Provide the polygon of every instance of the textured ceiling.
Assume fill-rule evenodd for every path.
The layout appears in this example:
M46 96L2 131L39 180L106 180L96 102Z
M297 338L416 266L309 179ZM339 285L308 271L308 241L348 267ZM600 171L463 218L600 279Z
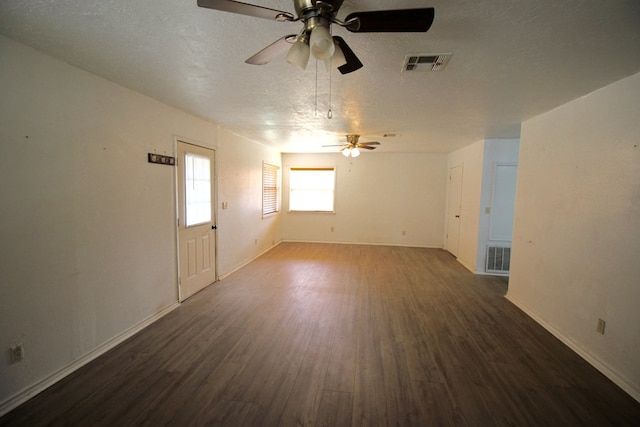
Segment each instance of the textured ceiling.
M435 21L429 32L396 34L353 34L335 25L332 32L343 37L365 65L352 74L326 73L324 65L311 62L304 73L286 63L283 56L264 66L246 65L244 60L276 39L300 31L301 23L283 23L200 8L194 0L1 0L0 5L0 33L88 71L186 111L211 120L259 142L287 152L325 152L321 145L341 142L345 133L358 133L382 141L381 152L447 152L486 138L518 137L521 122L640 70L640 0L406 0L390 2L379 0L346 0L337 17L344 18L349 12L398 8L435 7ZM406 53L453 53L446 68L438 72L400 72ZM253 4L294 12L292 0L254 0ZM330 102L334 118L326 118ZM392 132L396 137L381 137Z

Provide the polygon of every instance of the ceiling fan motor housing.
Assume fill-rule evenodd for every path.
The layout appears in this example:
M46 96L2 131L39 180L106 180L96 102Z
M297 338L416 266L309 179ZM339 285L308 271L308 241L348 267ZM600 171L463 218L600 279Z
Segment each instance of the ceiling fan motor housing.
M294 0L294 4L296 12L305 25L303 33L310 34L315 27L324 27L329 29L332 18L332 6L329 4L321 1L315 2L311 0Z
M303 17L306 13L310 12L323 14L325 13L329 14L332 12L333 6L329 3L321 1L303 0L293 0L294 6L297 13L299 17Z
M294 0L294 5L297 15L301 17L309 10L315 9L315 7L312 1L310 0Z

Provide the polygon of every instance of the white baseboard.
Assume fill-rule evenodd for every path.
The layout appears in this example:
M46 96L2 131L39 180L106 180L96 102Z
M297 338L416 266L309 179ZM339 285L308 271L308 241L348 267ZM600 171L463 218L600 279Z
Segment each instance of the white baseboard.
M217 280L222 280L237 271L244 267L255 260L256 259L268 252L280 244L283 241L278 241L273 245L246 261L242 263L230 271L219 275Z
M177 301L159 312L149 317L106 342L87 354L76 360L45 378L22 390L13 396L0 403L0 416L2 416L38 394L62 379L118 345L180 306Z
M443 247L441 246L419 245L415 245L399 243L360 242L342 241L325 241L303 240L282 240L282 242L291 243L307 243L330 244L359 245L382 246L407 247L410 247L432 249L443 249Z
M475 271L475 274L481 276L485 276L504 277L509 277L509 273L491 273L483 271Z
M543 320L540 316L517 299L507 293L506 298L517 307L566 345L599 371L622 389L638 402L640 402L640 390L635 389L632 384L619 375L611 368L586 349Z

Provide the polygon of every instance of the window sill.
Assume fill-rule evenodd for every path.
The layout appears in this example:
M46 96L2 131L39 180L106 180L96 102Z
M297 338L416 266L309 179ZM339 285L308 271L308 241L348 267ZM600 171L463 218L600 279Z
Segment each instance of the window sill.
M287 213L300 214L336 214L336 211L316 211L298 210L288 210Z

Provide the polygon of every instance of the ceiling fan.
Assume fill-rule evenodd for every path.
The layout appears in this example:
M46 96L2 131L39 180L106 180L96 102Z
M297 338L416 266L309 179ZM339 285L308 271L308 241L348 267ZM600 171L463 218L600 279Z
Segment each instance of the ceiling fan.
M322 146L325 147L344 147L340 150L345 157L358 157L360 153L359 149L374 150L380 143L376 141L366 142L359 142L360 135L353 134L346 135L347 144L327 145Z
M291 13L231 0L197 0L198 7L206 8L284 22L303 22L303 28L299 34L292 34L284 36L247 59L246 64L263 65L288 50L287 61L303 70L306 68L310 54L316 59L331 67L336 68L344 75L360 69L363 65L341 36L331 36L330 25L335 24L355 33L380 32L426 32L431 27L434 17L434 8L426 8L369 11L351 13L343 20L337 19L337 14L344 0L293 0L296 16Z

